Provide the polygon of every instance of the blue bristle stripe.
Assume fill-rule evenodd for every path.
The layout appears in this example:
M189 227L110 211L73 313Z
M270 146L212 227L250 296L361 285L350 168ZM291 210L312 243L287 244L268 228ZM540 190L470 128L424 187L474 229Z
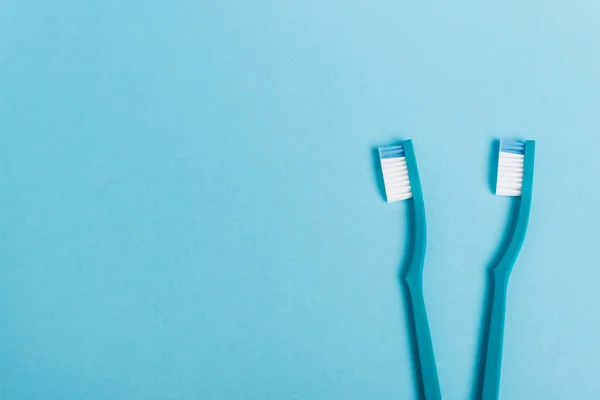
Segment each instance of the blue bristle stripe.
M405 156L404 148L401 144L396 146L390 146L379 148L379 151L380 159L392 158L403 157Z
M521 141L505 140L501 140L500 145L500 151L505 152L516 154L524 155L525 151L525 143Z

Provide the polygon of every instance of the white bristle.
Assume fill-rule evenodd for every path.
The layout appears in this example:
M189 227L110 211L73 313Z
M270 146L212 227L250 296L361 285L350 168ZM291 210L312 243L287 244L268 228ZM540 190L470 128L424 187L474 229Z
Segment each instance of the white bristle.
M387 199L388 203L390 203L404 200L412 197L412 193L406 161L405 157L393 157L391 158L381 158L381 163Z
M496 190L496 194L502 196L521 196L522 190L522 185L524 166L524 155L503 151L499 151L499 157L498 170Z

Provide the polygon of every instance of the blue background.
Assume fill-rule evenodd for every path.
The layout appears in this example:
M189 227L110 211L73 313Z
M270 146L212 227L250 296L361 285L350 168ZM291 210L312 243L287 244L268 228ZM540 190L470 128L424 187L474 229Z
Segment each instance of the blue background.
M510 218L510 200L491 194L493 140L500 137L537 139L536 176L530 230L510 284L501 395L503 399L600 399L600 290L598 155L600 124L600 2L587 0L477 2L335 1L53 1L1 0L0 11L0 398L7 399L413 399L416 395L409 332L397 275L406 254L406 203L385 204L372 149L407 137L414 140L426 199L429 233L425 289L444 398L467 399L473 392L487 267L497 254Z

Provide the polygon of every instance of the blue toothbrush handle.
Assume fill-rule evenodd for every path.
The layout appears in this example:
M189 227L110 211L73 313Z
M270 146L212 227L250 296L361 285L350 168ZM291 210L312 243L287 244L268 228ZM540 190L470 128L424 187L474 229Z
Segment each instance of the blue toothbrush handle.
M411 279L412 275L408 275L406 280L409 291L413 317L415 335L420 364L421 376L423 385L424 395L426 400L441 400L441 390L436 365L429 325L426 310L423 293L422 283L418 277Z
M508 276L505 271L494 270L493 279L493 295L489 326L489 332L486 357L485 368L484 383L482 391L482 400L495 400L499 398L499 391L501 371L504 333L506 301L508 282Z

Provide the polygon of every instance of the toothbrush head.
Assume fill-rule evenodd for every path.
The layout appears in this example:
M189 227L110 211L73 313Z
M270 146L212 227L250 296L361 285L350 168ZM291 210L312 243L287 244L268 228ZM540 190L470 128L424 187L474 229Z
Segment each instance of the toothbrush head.
M521 196L523 189L523 182L525 158L525 142L508 140L501 140L500 143L496 191L496 195L503 196Z
M387 201L389 203L405 200L413 197L408 170L406 162L404 145L399 145L383 147L379 148L379 154L382 169Z

